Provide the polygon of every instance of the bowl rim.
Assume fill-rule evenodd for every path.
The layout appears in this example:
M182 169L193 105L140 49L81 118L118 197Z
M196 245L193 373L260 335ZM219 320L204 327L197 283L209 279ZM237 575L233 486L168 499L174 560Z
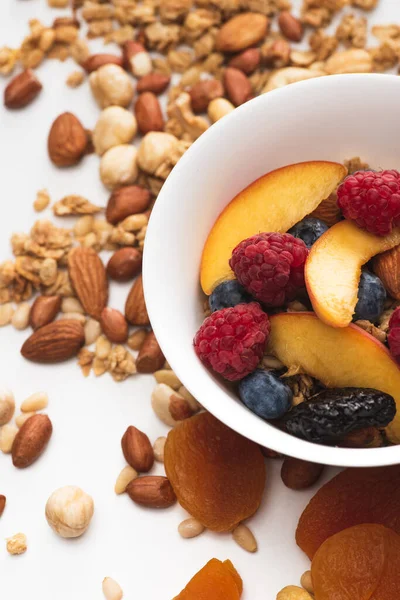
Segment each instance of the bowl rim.
M310 93L317 94L320 87L341 85L353 81L355 85L364 85L368 80L368 85L381 85L383 77L388 86L400 86L400 78L393 74L363 74L345 74L324 76L294 83L259 96L240 106L207 129L188 149L174 168L162 187L152 211L147 230L143 259L143 281L146 304L152 327L159 343L171 367L188 390L207 410L233 430L261 445L265 445L265 424L269 427L268 447L279 453L312 462L316 462L334 466L353 467L369 467L386 466L400 463L400 445L381 448L371 448L357 449L320 445L297 438L256 417L261 426L245 432L241 428L235 412L221 410L218 402L209 402L210 390L215 394L218 388L212 376L207 376L206 369L203 383L195 389L189 375L184 372L175 355L175 344L169 330L164 326L162 306L162 294L154 294L152 290L157 289L157 270L154 266L160 246L157 230L166 221L164 216L168 209L168 196L173 197L174 191L179 185L180 174L204 147L223 134L224 129L235 127L235 122L244 111L249 111L257 104L266 104L277 96L293 96L294 102L298 90L308 88ZM286 442L287 436L291 437L289 449Z

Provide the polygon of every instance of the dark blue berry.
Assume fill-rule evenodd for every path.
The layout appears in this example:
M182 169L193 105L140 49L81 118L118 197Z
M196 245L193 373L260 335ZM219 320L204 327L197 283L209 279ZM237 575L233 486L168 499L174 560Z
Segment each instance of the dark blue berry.
M225 308L232 307L242 303L248 303L252 301L250 296L236 279L225 281L217 286L209 297L209 305L212 312Z
M380 279L374 274L367 271L363 271L360 280L358 292L358 301L355 309L354 320L368 320L372 322L375 322L383 312L386 299L387 296L385 288Z
M287 232L297 238L301 238L309 249L312 246L320 236L328 230L326 223L316 218L308 217L299 222Z
M281 417L287 412L291 405L292 393L290 388L282 382L283 381L271 372L258 369L239 382L239 395L243 403L254 413L264 419L276 419Z

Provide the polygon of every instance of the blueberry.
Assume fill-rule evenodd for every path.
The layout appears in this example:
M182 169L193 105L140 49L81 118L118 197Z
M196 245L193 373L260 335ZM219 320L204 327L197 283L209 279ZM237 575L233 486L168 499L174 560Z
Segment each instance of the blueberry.
M291 404L292 393L289 387L282 382L283 381L271 372L258 369L239 382L239 395L243 403L254 413L264 419L274 419L282 417L288 410Z
M360 280L358 292L358 301L355 309L354 320L368 320L372 322L375 322L383 312L386 299L387 296L385 288L380 279L375 275L367 271L363 271Z
M233 307L238 304L251 302L252 300L250 296L236 279L223 282L216 287L209 298L209 305L212 312L229 307Z
M328 230L328 226L322 221L316 218L308 217L299 222L287 232L297 238L301 238L309 249L312 246L320 236Z

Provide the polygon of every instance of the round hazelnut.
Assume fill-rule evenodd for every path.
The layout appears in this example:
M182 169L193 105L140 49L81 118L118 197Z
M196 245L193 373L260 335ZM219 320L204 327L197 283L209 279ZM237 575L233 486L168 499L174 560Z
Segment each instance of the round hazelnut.
M7 389L0 389L0 426L7 424L12 418L15 410L15 402L14 397L11 391Z
M79 537L85 532L89 525L94 512L94 503L92 498L80 488L75 486L65 486L54 491L47 501L45 512L48 523L53 530L62 537L67 538Z
M99 155L103 154L112 147L130 142L137 132L137 123L134 115L129 111L119 106L110 106L102 111L94 129L92 136L95 152Z
M130 184L134 182L138 176L137 157L138 152L133 145L123 144L109 149L102 157L100 163L100 177L105 186L110 189L114 189L121 186Z
M128 74L120 66L113 64L106 64L90 74L89 80L92 92L97 102L101 108L105 108L114 105L126 107L131 103L134 93L134 86L132 81Z
M150 174L154 174L163 162L164 163L179 144L178 138L168 133L160 132L148 132L142 140L138 150L137 161L140 168L144 171Z

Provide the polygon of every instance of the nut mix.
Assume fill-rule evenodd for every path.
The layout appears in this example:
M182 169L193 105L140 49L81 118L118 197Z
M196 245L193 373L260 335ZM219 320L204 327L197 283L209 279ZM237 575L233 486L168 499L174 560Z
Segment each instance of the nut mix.
M380 45L367 48L367 19L354 13L343 15L333 36L323 31L348 3L343 0L303 0L300 18L295 17L287 0L235 3L170 1L137 5L120 0L97 2L73 0L73 17L59 17L49 28L36 19L29 21L29 33L18 49L0 48L0 74L13 76L3 94L7 109L21 109L46 93L33 70L45 60L73 58L81 69L70 73L66 85L77 88L88 76L91 93L102 111L91 133L72 112L61 113L51 125L48 137L48 157L56 167L72 167L93 151L99 156L99 175L111 194L105 210L78 194L66 196L52 204L54 216L75 216L73 230L37 220L29 233L13 234L11 241L14 259L0 263L0 326L11 323L17 330L33 329L21 348L22 356L36 362L58 362L76 356L84 375L110 373L117 382L137 373L152 373L156 381L151 400L155 414L173 431L153 442L135 426L128 427L120 443L127 463L116 480L115 491L146 507L167 508L178 500L192 515L177 528L182 538L197 537L206 527L216 531L233 530L232 538L249 553L258 550L253 533L242 521L257 511L264 488L265 468L260 449L204 413L168 365L149 324L140 272L148 218L164 181L189 146L213 123L256 95L299 81L328 74L385 71L396 66L400 56L398 26L373 26L372 31ZM323 373L315 373L308 358L300 368L295 349L290 355L287 318L302 336L314 328L318 339L324 332L301 317L311 306L302 292L310 263L321 235L340 227L360 227L384 237L399 220L400 209L378 224L368 219L368 206L355 214L349 201L350 186L398 185L398 172L389 171L374 175L356 158L346 162L350 175L335 192L346 171L342 168L332 175L332 186L311 203L308 212L278 228L289 233L271 241L289 261L282 268L280 289L272 289L269 276L260 284L236 247L230 264L239 282L208 286L206 274L202 273L203 290L212 291L208 313L225 310L226 323L254 320L248 351L232 358L229 343L219 356L210 355L209 330L196 337L196 349L203 361L230 380L240 379L239 394L246 406L263 418L279 418L282 426L303 438L351 447L375 447L400 441L400 429L395 416L400 376L383 390L372 375L350 383L337 376L334 393L327 391ZM378 522L399 530L386 501L379 516L365 499L357 518L350 513L358 498L368 498L363 486L375 487L384 499L397 475L394 466L386 475L373 470L356 476L350 493L345 474L324 487L300 520L296 541L310 556L321 546L310 570L301 579L302 588L289 585L277 595L278 600L310 599L315 587L325 590L320 574L329 562L324 541L339 555L360 538L365 546L380 537L400 548L397 536L366 528L352 531L357 523ZM389 347L397 361L400 355L400 284L397 277L398 239L391 242L382 237L370 254L374 274L363 271L352 332L360 328ZM0 448L19 469L31 465L44 451L53 431L49 416L36 413L47 406L47 394L37 392L24 401L13 425L15 402L12 393L0 391ZM49 525L62 537L80 537L88 527L94 511L93 499L79 488L69 485L51 494L45 509ZM194 598L213 581L224 599L240 598L243 582L231 563L212 560L195 576L177 598ZM280 471L285 486L298 490L315 484L323 466L286 458ZM123 314L108 305L110 280L132 282ZM92 54L80 31L81 18L87 23L87 38L101 37L120 46L120 52ZM351 497L349 512L339 524L329 503L337 486ZM107 600L121 600L123 593L118 583L106 576L102 589ZM267 315L249 303L249 293L268 306L284 306L285 315ZM18 534L6 542L11 555L26 552L26 535ZM264 234L246 241L252 252L273 252ZM52 202L47 190L40 190L33 205L38 213ZM369 11L377 5L377 0L352 0L352 6ZM164 463L167 477L146 474L155 462ZM318 308L318 296L312 307L323 322L339 318ZM312 27L307 50L290 45L302 39ZM319 510L324 516L324 531L316 531L314 525ZM98 254L104 249L113 252L106 267ZM157 97L169 88L166 111ZM51 7L67 7L67 0L48 0ZM226 330L217 334L219 344L226 344ZM366 374L375 359L366 353ZM208 484L198 488L198 472ZM0 494L0 517L6 499ZM383 577L379 584L384 595L386 582ZM275 15L279 32L270 25ZM388 565L396 559L387 552ZM134 147L138 132L143 136ZM17 64L24 70L15 75ZM235 312L235 304L246 305Z

